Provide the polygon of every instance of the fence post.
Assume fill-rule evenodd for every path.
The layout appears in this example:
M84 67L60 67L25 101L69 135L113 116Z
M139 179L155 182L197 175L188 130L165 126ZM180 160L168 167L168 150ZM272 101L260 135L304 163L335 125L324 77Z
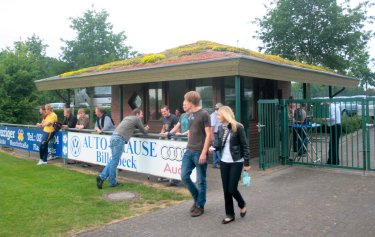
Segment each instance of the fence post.
M288 142L289 137L288 122L289 122L288 118L288 114L286 101L287 100L284 99L280 100L281 118L281 146L282 144L281 153L281 160L283 165L285 165L287 163L287 159L289 158Z

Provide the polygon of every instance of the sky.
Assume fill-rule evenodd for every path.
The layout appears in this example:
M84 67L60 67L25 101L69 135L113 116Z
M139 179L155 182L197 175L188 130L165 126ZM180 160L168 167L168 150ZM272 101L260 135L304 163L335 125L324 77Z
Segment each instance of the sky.
M258 51L261 42L252 37L256 35L257 26L251 22L257 17L262 17L266 12L264 5L268 0L152 0L66 0L62 1L42 0L13 0L2 2L0 10L0 49L13 46L14 41L25 40L35 34L49 46L46 51L47 56L58 58L61 53L61 47L65 45L60 39L69 40L74 39L75 33L70 27L70 18L82 17L84 12L93 6L98 11L105 9L109 14L108 22L112 23L114 34L124 31L127 38L126 45L141 53L158 53L181 45L193 43L199 40L207 40L222 44L254 50ZM375 40L371 41L370 55L375 59ZM355 4L358 0L350 0Z

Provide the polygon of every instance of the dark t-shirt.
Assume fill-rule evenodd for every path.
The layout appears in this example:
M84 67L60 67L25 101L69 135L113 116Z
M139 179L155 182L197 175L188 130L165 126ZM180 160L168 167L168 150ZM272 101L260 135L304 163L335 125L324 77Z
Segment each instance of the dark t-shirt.
M163 121L164 131L166 132L170 132L173 128L178 122L179 120L177 116L173 114L169 114L171 115L165 118L163 116L162 123Z
M64 117L63 123L61 124L66 125L68 125L68 128L75 128L76 124L77 124L77 120L76 116L71 115L70 117Z
M187 149L188 150L199 152L203 150L204 145L206 137L205 127L206 128L211 128L211 122L209 113L205 110L200 109L196 112L188 114L189 126L189 133Z

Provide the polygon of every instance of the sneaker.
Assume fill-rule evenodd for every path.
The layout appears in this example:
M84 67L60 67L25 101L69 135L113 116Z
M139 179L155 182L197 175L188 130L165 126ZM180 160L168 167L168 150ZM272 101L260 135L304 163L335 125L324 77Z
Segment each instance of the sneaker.
M192 217L197 217L203 214L204 212L204 208L203 208L199 206L198 207L197 206L191 214Z
M102 189L103 183L103 181L100 176L98 176L96 177L97 187L98 189Z
M121 183L119 183L117 182L116 184L112 186L112 185L109 187L120 187L125 185Z
M55 156L50 154L49 156L48 154L47 161L50 160L57 158Z
M39 165L44 165L48 163L43 161L44 160L38 160L40 161L36 164Z

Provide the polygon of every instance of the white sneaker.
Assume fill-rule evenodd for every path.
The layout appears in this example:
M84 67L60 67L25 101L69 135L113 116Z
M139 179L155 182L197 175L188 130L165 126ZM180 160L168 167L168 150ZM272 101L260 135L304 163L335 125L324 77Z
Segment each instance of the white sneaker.
M48 163L43 161L44 160L38 160L40 161L36 164L39 165L44 165Z

